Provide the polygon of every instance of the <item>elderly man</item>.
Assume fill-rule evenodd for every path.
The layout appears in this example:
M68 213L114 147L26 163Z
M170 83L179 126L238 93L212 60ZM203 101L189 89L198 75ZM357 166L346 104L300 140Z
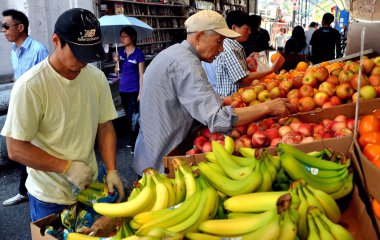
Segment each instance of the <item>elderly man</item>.
M163 172L162 158L166 155L186 137L190 129L194 119L209 127L212 132L227 132L232 130L234 126L248 123L270 115L275 116L284 116L289 113L290 105L285 99L278 99L253 106L235 109L231 106L223 106L221 99L209 83L206 74L201 65L201 61L211 63L223 49L223 42L225 38L235 38L241 35L229 29L223 17L219 14L210 10L203 10L193 15L186 20L185 25L187 29L187 39L180 44L176 44L159 53L148 67L144 75L144 82L140 104L140 129L136 144L134 169L140 176L145 168L152 167Z

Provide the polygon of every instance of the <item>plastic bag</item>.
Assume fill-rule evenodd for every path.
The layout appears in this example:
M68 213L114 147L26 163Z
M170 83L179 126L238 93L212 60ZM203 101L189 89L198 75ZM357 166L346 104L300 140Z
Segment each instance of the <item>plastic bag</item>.
M248 68L250 71L251 72L261 72L269 69L270 65L269 67L268 59L266 55L265 51L261 51L263 52L255 52L247 59Z

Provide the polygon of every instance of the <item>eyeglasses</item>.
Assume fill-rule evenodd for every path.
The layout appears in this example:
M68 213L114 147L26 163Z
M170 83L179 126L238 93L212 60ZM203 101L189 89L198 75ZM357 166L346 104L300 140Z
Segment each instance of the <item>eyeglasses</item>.
M14 25L6 24L2 24L2 28L7 29L5 30L10 30L8 29L12 26L16 26L21 24L12 24Z

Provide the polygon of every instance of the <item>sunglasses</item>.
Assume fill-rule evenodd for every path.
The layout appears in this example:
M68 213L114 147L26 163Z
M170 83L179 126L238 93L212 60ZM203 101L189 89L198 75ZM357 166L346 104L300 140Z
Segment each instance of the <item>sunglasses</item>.
M8 29L12 26L16 26L21 24L15 24L11 25L7 24L2 24L2 28L5 28L3 29L10 30Z

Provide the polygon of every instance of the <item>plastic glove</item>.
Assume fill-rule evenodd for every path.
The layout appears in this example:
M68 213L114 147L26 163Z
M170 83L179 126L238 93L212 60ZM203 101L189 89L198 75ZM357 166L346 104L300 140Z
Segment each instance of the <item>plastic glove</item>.
M92 182L93 174L94 174L92 170L89 166L82 162L76 161L68 161L68 165L67 165L63 174L66 176L67 180L74 184L80 190L82 190Z
M117 189L119 196L117 202L120 202L123 198L124 200L124 186L118 174L117 170L109 170L111 171L107 171L106 182L108 188L108 192L113 193L115 188Z

